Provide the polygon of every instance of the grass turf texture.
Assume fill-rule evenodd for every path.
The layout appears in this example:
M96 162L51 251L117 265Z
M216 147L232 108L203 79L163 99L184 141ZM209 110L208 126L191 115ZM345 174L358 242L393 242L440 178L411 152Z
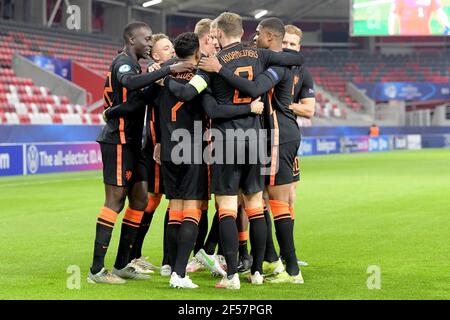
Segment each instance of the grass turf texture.
M422 151L306 157L301 160L302 180L298 187L298 196L296 204L297 218L295 228L297 252L301 258L309 262L310 266L302 269L305 285L271 284L255 287L247 283L241 275L241 291L214 289L214 285L218 280L205 271L190 275L194 282L201 286L195 290L175 290L168 287L168 279L155 274L150 281L130 281L122 286L90 285L85 281L92 256L96 216L103 202L103 187L100 172L69 173L23 177L0 178L0 206L1 210L0 229L0 299L450 299L450 231L450 150L426 150ZM157 211L144 246L144 253L154 263L160 263L162 254L162 225L166 204L164 200ZM70 290L65 287L69 275L66 271L69 265L78 265L81 269L81 290ZM381 290L369 290L366 283L369 276L367 269L372 264L381 268ZM119 217L106 260L107 267L111 268L116 254L120 229ZM209 210L210 223L214 213Z

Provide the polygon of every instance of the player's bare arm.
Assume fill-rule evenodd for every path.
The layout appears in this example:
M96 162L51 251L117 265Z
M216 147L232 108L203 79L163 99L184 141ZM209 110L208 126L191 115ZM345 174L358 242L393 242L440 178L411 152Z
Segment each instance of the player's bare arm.
M310 119L314 116L315 112L315 98L303 98L305 99L301 99L299 103L293 103L288 107L298 116L299 116Z

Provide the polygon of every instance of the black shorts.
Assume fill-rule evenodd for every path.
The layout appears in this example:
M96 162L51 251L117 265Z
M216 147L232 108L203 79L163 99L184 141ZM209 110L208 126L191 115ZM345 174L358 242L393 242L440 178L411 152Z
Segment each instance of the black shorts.
M169 161L162 161L161 167L162 171L165 189L165 194L167 199L198 200L209 200L208 187L208 169L206 164L175 164Z
M153 159L154 147L152 143L147 143L143 150L144 155L145 159L145 162L147 169L148 192L159 194L164 194L164 186L161 171L161 166Z
M249 145L248 141L245 142L245 150L238 149L236 145L234 153L235 157L230 162L223 159L222 163L216 163L212 162L211 167L211 193L218 195L238 195L239 191L245 194L251 194L259 192L264 189L264 181L263 168L261 164L261 159L257 156L258 150L252 150ZM238 159L238 155L245 158ZM213 160L216 155L213 155Z
M300 181L300 160L298 156L296 156L294 161L293 176L293 182L296 182Z
M102 153L103 171L103 179L105 184L123 187L130 187L134 182L145 181L147 180L147 173L144 156L140 148L136 146L128 145L100 143L101 153Z
M288 184L294 182L299 181L300 175L297 154L300 144L300 140L296 141L288 142L279 145L278 147L274 146L272 147L271 154L270 172L266 177L266 185L272 186Z

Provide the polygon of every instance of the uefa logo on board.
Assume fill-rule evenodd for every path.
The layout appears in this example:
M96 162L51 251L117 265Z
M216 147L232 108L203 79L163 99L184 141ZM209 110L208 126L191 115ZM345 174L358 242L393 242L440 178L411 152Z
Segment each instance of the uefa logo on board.
M27 153L27 166L29 173L33 174L37 172L39 168L39 153L37 147L34 145L32 145L28 148Z
M395 85L388 85L384 90L384 94L388 97L392 99L396 98L397 94L397 89Z

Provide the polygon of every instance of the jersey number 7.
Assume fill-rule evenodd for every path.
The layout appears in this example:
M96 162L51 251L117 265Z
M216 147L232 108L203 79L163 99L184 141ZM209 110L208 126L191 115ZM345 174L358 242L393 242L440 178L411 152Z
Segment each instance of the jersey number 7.
M252 79L253 81L253 70L252 66L247 66L243 67L237 67L234 73L239 76L242 77L246 78L251 81ZM251 103L252 99L251 97L239 97L240 92L236 88L233 99L233 104L246 104Z
M177 120L177 114L176 114L178 110L179 109L183 106L184 102L178 102L172 107L171 112L171 118L172 122L176 122Z
M111 95L113 91L111 83L111 72L108 72L106 79L103 96L104 100L104 104L102 105L106 108L107 107L112 107L113 105L112 101L111 100Z

